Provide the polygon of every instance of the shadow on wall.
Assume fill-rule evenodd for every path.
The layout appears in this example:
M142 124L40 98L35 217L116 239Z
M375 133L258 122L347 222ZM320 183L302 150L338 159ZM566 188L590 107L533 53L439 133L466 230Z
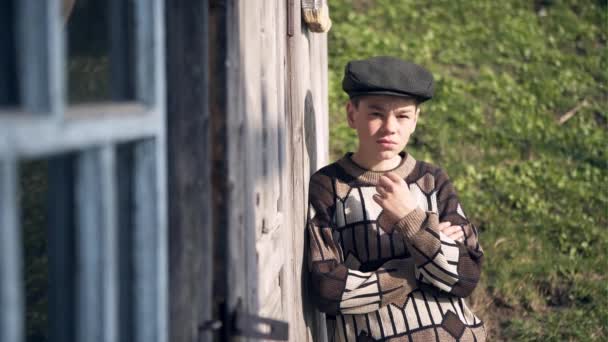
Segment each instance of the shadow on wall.
M313 96L310 90L308 90L305 98L304 109L305 139L306 152L308 156L309 162L309 174L312 175L317 169L317 138L316 119Z
M309 325L309 329L314 333L317 332L321 335L313 336L313 341L326 341L325 332L325 326L323 317L317 314L314 295L310 289L310 276L308 270L308 250L305 246L303 249L303 259L301 274L301 292L303 306L302 309L306 316L305 318ZM306 94L304 106L304 135L306 151L309 162L309 174L311 175L316 171L318 166L317 149L317 137L316 116L313 95L309 89ZM304 245L308 247L308 237L307 230L304 228ZM306 227L306 222L304 222L302 227ZM309 214L307 208L307 218Z

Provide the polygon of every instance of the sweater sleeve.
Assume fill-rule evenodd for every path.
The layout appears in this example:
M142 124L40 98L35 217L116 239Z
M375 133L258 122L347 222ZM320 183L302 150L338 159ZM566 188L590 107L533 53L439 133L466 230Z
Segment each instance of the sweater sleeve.
M483 251L478 241L478 233L475 227L469 220L463 210L453 185L444 171L438 170L436 175L437 207L438 213L426 212L420 208L415 209L396 223L396 229L400 230L405 236L415 261L416 276L422 283L426 283L459 297L466 297L470 295L479 281L483 256ZM455 241L438 230L439 222L449 221L454 225L460 226L465 236L463 242Z
M413 258L391 260L381 266L378 270L371 272L363 272L349 268L343 263L343 254L339 243L334 240L332 230L333 193L331 189L331 182L312 176L310 185L307 227L308 237L308 262L311 275L311 288L320 310L329 314L359 314L372 312L390 303L403 307L408 294L416 288L416 278Z

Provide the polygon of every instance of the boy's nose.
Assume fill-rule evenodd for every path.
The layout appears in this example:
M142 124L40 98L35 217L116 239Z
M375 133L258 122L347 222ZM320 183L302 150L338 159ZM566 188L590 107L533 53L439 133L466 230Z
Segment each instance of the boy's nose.
M397 127L397 120L394 116L390 115L388 116L387 116L385 121L384 123L384 127L386 131L392 133L396 131Z

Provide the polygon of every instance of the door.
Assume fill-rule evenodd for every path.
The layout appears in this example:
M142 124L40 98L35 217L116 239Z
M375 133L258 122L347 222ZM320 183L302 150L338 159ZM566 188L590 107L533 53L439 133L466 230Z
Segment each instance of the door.
M214 265L214 299L216 311L223 314L217 325L223 327L219 340L248 340L253 330L258 338L303 341L322 341L323 329L305 287L306 278L304 231L306 212L306 188L310 171L325 160L327 137L322 133L325 129L327 88L326 36L312 34L300 25L301 2L293 0L248 0L232 1L210 0L210 111L213 170L211 175L213 189ZM240 321L234 317L249 317ZM290 336L283 334L287 328Z

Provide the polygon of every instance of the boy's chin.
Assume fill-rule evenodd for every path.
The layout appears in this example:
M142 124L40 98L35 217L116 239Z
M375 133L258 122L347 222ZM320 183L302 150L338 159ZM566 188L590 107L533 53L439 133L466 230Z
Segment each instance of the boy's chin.
M398 155L400 151L394 150L383 150L385 151L381 151L377 154L378 160L384 161L386 160L390 160L394 158Z

